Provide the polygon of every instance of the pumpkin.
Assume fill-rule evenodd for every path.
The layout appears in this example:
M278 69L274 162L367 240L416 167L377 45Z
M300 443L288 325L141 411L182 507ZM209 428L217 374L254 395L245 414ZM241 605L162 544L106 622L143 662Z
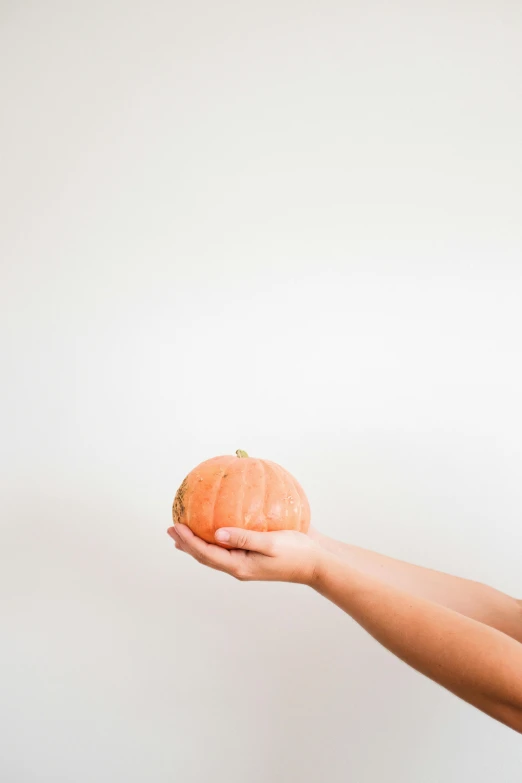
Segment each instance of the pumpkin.
M310 522L310 507L306 496L300 484L285 469L273 462L249 457L246 452L238 450L235 456L218 456L203 462L193 469L183 481L175 496L172 511L174 523L186 524L198 537L215 544L215 531L224 527L237 527L261 532L285 530L293 530L307 533Z

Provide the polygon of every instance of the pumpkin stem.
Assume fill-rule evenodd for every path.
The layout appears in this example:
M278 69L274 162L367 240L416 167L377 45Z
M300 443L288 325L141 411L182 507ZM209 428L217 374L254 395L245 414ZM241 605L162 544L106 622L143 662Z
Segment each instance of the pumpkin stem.
M248 458L248 454L246 451L238 449L237 451L236 449L236 456L239 458Z

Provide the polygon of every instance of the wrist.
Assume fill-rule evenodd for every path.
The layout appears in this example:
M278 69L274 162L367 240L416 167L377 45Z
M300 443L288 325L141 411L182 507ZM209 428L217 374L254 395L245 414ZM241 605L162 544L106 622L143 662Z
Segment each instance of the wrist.
M317 550L314 565L308 585L319 592L323 589L326 584L328 579L328 575L331 571L333 563L338 559L333 552L323 547L319 546Z
M342 558L341 559L346 560L350 558L354 547L351 545L320 533L314 529L310 529L309 535L317 544L330 553Z

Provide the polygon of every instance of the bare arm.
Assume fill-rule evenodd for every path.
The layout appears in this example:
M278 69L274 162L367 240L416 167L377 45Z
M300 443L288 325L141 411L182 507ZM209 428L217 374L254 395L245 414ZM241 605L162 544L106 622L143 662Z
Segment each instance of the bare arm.
M381 554L326 537L313 530L310 536L324 548L340 557L355 569L420 598L433 602L499 630L516 640L522 643L522 606L521 602L489 586L476 582L407 563Z
M226 549L202 541L182 524L168 530L178 547L204 564L230 574L241 580L269 580L298 582L312 587L347 613L382 645L409 665L474 706L522 734L522 645L500 630L419 595L411 593L351 566L347 560L329 551L308 536L292 532L264 533L235 529L217 530L216 539L231 549Z
M349 567L346 562L334 555L326 554L317 572L316 590L346 612L381 644L412 667L484 712L522 733L522 646L511 638L497 630L447 608L401 590L370 575Z

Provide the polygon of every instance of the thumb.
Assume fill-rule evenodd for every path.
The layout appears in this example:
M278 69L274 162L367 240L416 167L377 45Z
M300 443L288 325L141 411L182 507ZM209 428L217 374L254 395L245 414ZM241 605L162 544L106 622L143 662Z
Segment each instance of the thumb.
M235 549L242 549L269 555L272 553L272 537L268 533L252 531L239 528L221 528L215 532L215 537L218 542L225 544L229 547Z

